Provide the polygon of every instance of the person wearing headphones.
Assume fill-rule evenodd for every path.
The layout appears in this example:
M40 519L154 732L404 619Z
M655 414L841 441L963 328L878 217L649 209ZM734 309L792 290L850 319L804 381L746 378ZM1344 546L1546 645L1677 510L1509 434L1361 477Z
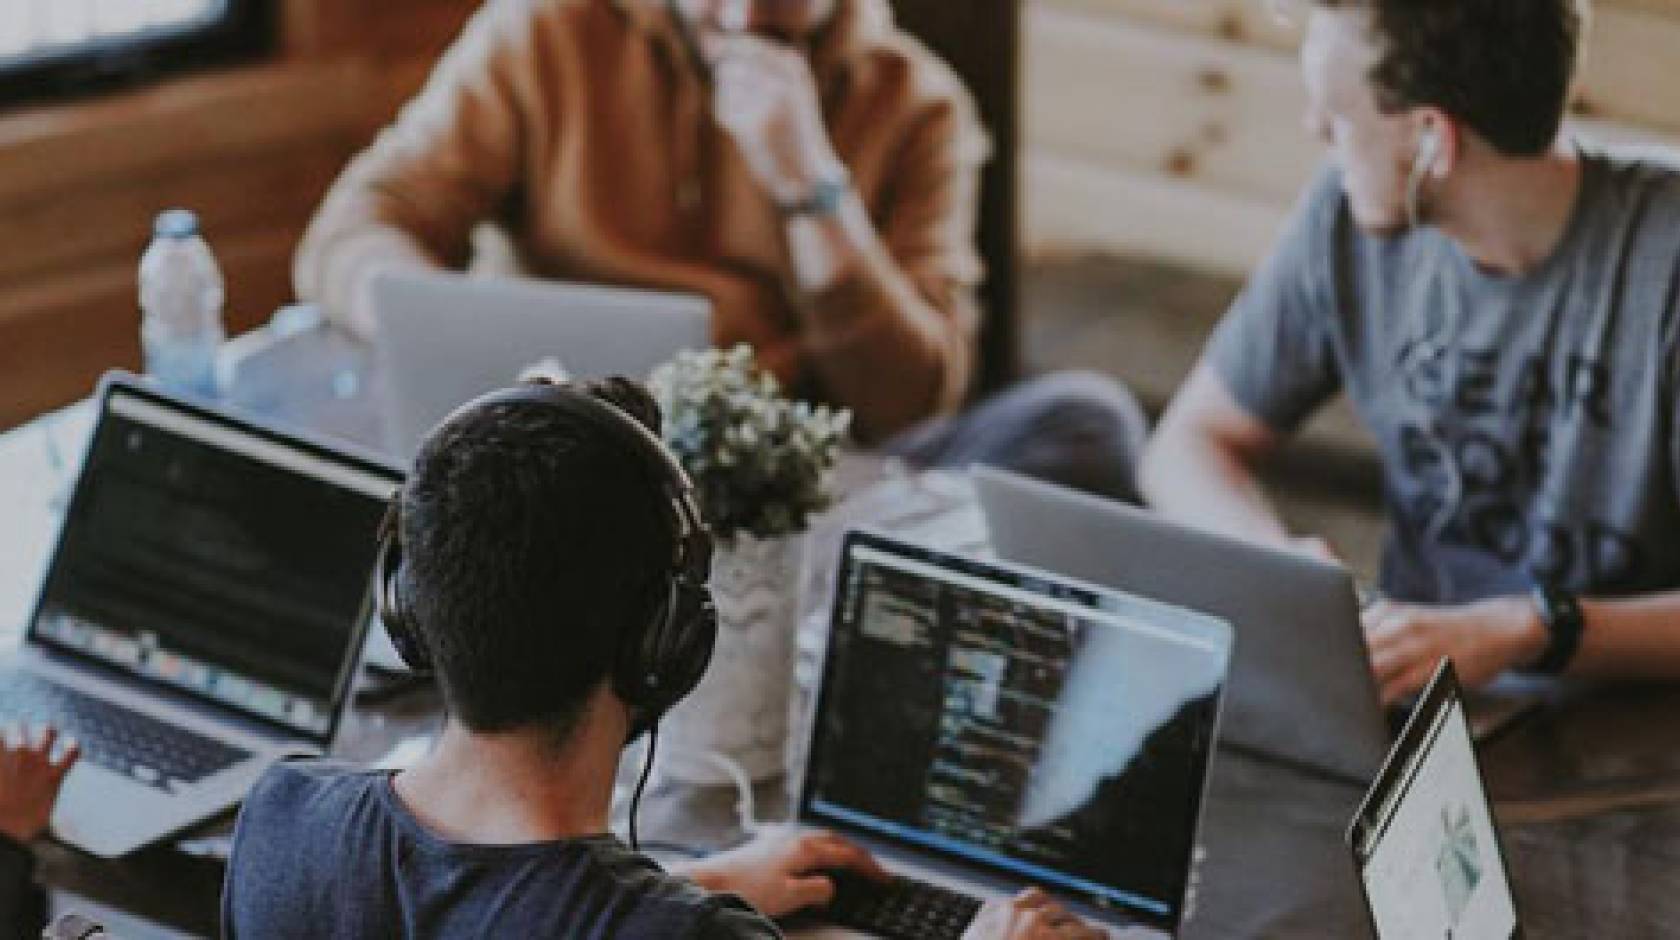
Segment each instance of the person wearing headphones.
M1441 656L1449 656L1467 685L1480 686L1508 669L1614 677L1680 677L1680 288L1680 176L1668 164L1573 143L1560 131L1584 24L1575 0L1315 0L1300 55L1310 104L1306 123L1331 147L1331 164L1308 189L1280 241L1227 314L1146 451L1141 473L1146 498L1169 515L1238 537L1328 555L1323 542L1294 538L1265 500L1255 468L1335 393L1345 392L1380 447L1390 528L1377 602L1365 613L1372 665L1389 702L1421 690Z
M834 834L783 829L671 875L635 850L635 808L631 808L630 847L608 833L608 813L623 747L645 733L656 750L658 718L697 684L710 659L717 623L707 587L712 544L685 474L657 437L659 409L644 389L626 379L584 385L531 383L490 394L460 408L429 435L383 526L375 586L379 614L404 660L438 679L447 719L434 749L415 766L394 774L317 761L280 764L259 782L241 809L222 902L226 937L505 936L587 938L752 938L780 936L771 919L829 902L835 887L824 871L844 869L885 877L868 852ZM964 936L969 940L1095 937L1099 934L1039 891L985 907Z
M984 273L975 246L980 174L989 146L969 94L949 67L894 24L888 0L487 0L440 62L422 92L333 185L297 250L296 293L357 334L376 333L369 286L382 270L509 266L531 276L695 293L712 301L714 341L722 349L745 343L796 397L848 407L859 442L922 465L993 463L1111 497L1136 500L1135 465L1147 430L1142 411L1126 388L1094 372L1060 372L1023 381L965 410L977 367L978 287Z

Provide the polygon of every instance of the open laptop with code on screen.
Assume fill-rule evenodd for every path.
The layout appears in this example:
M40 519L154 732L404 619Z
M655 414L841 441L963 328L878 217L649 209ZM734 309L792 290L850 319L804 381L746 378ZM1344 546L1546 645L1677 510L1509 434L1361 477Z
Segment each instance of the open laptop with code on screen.
M1225 621L1030 569L985 562L855 531L845 540L798 813L800 823L836 830L863 843L906 878L887 888L842 877L829 918L865 934L920 938L959 937L984 898L1038 885L1102 925L1152 935L1175 932L1184 916L1186 890L1231 648L1231 629Z
M57 837L99 856L123 855L234 806L268 765L284 756L324 753L338 728L370 615L368 588L379 519L402 474L384 462L264 427L243 418L159 391L144 379L113 372L100 383L98 417L21 650L0 663L0 719L56 727L80 742L84 755L67 779L51 823Z

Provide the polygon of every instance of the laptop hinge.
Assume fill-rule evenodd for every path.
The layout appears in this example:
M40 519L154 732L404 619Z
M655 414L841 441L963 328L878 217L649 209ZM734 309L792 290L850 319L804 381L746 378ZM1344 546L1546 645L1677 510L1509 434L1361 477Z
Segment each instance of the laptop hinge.
M95 688L84 690L97 695L102 687L115 689L124 694L108 696L119 700L134 697L149 699L163 705L163 711L177 710L246 736L260 739L271 748L310 754L321 754L324 748L307 737L243 715L231 708L99 662L26 640L18 655L17 663L48 675L67 673L91 681Z

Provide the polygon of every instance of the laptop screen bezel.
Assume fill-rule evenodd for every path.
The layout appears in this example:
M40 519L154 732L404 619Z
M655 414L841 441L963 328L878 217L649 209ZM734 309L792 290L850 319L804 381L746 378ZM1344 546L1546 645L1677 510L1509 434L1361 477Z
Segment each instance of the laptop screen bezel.
M92 444L111 417L111 398L120 394L275 445L292 450L313 459L342 465L350 471L389 479L394 491L406 477L399 467L374 455L357 453L288 431L282 431L204 403L163 391L141 377L111 371L102 378L96 395L98 410L69 500L63 510L50 561L38 584L35 603L26 628L26 642L49 649L56 654L103 669L174 695L180 695L280 733L287 738L311 742L326 751L334 743L347 710L345 706L374 616L371 590L366 590L346 645L330 699L328 725L321 733L304 730L268 715L243 709L219 698L119 668L42 633L39 626L49 587L53 582L75 510L84 497L89 459L93 456Z
M994 562L904 542L873 532L854 530L847 533L842 544L830 614L829 635L810 724L798 803L798 817L801 822L840 830L939 858L943 862L1021 883L1037 884L1052 892L1071 897L1090 910L1116 913L1138 922L1175 932L1182 923L1197 839L1193 830L1182 858L1162 859L1177 875L1176 897L1169 901L1170 910L1164 914L1092 891L1082 891L1062 883L1040 882L1016 868L949 851L881 829L858 824L814 810L815 788L827 728L822 718L830 707L837 663L833 651L833 635L842 627L844 603L851 580L861 566L852 561L861 547L1005 584L1024 579L1051 583L1100 596L1110 596L1180 611L1108 588L1016 564ZM1217 742L1234 636L1225 620L1183 611L1205 623L1218 626L1225 659L1226 676L1219 687L1209 740ZM1211 778L1215 747L1209 746L1202 764L1200 786L1192 793L1191 816L1199 830ZM1127 892L1124 887L1108 886L1116 892Z
M1442 659L1432 680L1418 700L1394 748L1365 795L1347 829L1345 838L1369 924L1374 933L1379 929L1364 875L1368 859L1363 849L1373 829L1391 823L1400 802L1406 797L1420 767L1440 737L1438 732L1451 717L1456 705L1460 721L1468 722L1463 693L1450 659ZM1505 847L1478 758L1475 762L1484 811L1492 824L1495 849L1512 903L1514 925L1510 940L1524 938L1523 920ZM1469 736L1474 749L1474 735ZM1391 807L1385 816L1384 807Z

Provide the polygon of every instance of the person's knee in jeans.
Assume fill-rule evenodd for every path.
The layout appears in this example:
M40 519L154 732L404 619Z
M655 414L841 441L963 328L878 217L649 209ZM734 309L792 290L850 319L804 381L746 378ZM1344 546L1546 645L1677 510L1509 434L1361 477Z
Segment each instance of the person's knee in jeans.
M1147 421L1134 396L1116 380L1093 371L1064 371L1026 379L990 397L961 414L918 427L886 446L886 451L926 466L960 467L980 462L1105 496L1136 502L1135 466L1147 434Z
M1002 394L1018 396L1019 451L985 462L1078 489L1137 503L1136 465L1147 439L1148 422L1134 395L1114 378L1092 371L1064 371L1031 379Z

